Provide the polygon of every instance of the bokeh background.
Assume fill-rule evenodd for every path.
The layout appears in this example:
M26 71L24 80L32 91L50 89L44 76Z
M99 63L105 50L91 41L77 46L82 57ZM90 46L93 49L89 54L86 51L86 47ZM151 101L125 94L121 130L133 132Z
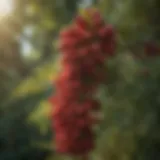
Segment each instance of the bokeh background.
M97 146L91 155L94 160L160 160L160 60L159 56L147 58L143 58L145 43L147 42L160 45L160 0L101 0L97 1L85 0L0 0L0 160L56 160L67 159L56 154L54 150L54 142L53 137L55 131L51 131L49 116L51 109L47 99L54 91L53 82L57 75L60 68L59 61L59 54L56 48L58 34L60 29L69 23L76 14L78 9L86 7L93 4L99 8L107 23L113 24L117 31L117 39L118 43L117 50L117 56L108 62L108 69L105 70L108 77L107 84L102 86L99 90L99 96L103 105L104 119L101 125L96 129L97 139Z

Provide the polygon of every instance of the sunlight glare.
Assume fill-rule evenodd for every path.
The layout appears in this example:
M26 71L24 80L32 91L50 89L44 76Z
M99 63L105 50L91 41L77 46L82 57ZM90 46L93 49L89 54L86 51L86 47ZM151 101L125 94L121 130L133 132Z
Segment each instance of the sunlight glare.
M13 8L13 0L0 0L0 17L2 18L7 16L12 12Z

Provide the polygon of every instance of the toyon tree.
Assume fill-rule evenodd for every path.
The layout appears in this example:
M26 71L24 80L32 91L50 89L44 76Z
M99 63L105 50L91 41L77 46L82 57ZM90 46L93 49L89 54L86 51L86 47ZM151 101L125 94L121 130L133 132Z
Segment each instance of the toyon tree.
M147 120L150 116L143 107L140 107L137 113L137 107L141 105L150 107L151 103L146 105L146 103L141 97L146 97L147 95L146 89L151 92L147 86L154 81L151 75L152 68L149 67L157 57L159 54L159 48L156 43L143 41L143 43L141 42L140 54L135 54L132 46L125 46L127 51L120 56L115 53L118 47L116 44L118 36L113 26L105 22L98 10L94 8L87 8L75 18L70 25L60 32L59 47L61 55L61 70L57 79L53 84L56 88L56 92L49 100L52 106L52 112L51 117L52 123L52 127L55 132L55 143L57 152L75 157L79 157L85 160L89 160L89 154L95 147L95 133L93 127L102 120L101 111L102 106L110 104L104 103L103 97L110 98L117 103L128 105L128 109L131 109L130 113L125 114L125 120L121 117L125 122L120 124L117 131L114 145L119 146L124 137L129 138L128 142L132 142L132 147L129 147L127 143L125 142L119 152L112 146L112 151L109 146L103 146L104 139L102 137L101 149L98 154L100 154L102 159L108 158L111 159L118 159L118 153L121 152L120 159L125 157L129 159L134 158L145 157L149 154L151 156L153 153L146 154L146 148L139 154L138 149L139 151L142 145L145 148L146 135L152 136L149 134L151 127ZM97 96L102 85L107 85L107 88L102 89L105 93L101 97ZM126 72L129 72L130 80L125 77ZM152 119L152 124L157 124L158 122ZM107 124L102 124L102 129L106 127ZM107 115L106 111L110 109L106 109L102 111ZM116 116L122 116L125 112L123 112ZM105 138L108 139L107 134L105 129ZM111 72L109 67L111 64L112 68ZM114 120L113 116L109 121ZM129 88L131 93L127 93ZM155 110L153 109L153 115L155 114ZM145 119L143 124L141 119ZM155 143L153 147L159 143ZM103 105L100 104L103 100ZM105 123L108 121L105 118ZM142 127L142 130L137 127ZM112 65L114 65L114 70Z
M18 0L21 4L19 7L21 11L16 14L16 21L9 23L9 31L3 22L4 30L0 30L1 38L0 43L2 48L0 62L0 96L1 101L0 108L0 159L11 160L28 160L37 159L47 160L51 153L51 159L59 160L61 157L53 152L53 147L50 148L50 143L55 144L55 148L57 152L74 158L89 159L89 153L92 160L159 160L160 147L159 108L160 103L159 98L160 94L159 90L160 86L159 57L159 32L159 8L160 4L158 0L147 1L131 0L120 1L108 0L104 0L96 1L100 11L93 9L87 9L74 18L70 25L65 28L60 34L59 43L59 54L56 58L57 50L54 48L60 28L67 24L75 14L78 4L81 0L69 0L57 1L49 0L41 2L30 0L25 4L23 0ZM21 61L19 46L13 34L7 34L16 29L19 35L28 25L33 27L33 35L28 37L24 32L23 38L30 42L34 47L36 54L32 53L30 58L24 59L26 61ZM50 107L47 107L47 102L43 103L54 90L50 90L55 87L56 93L50 98L51 106L51 130L46 130L46 137L41 126L48 129L49 123L46 111ZM62 68L56 81L50 83L48 74L56 76L58 68ZM14 91L14 96L9 96L16 83L25 79ZM21 76L17 79L15 75L10 69L16 70ZM61 59L56 64L54 69L53 60L57 61L57 57ZM31 58L36 55L43 55L38 59ZM53 136L55 131L54 141L49 136ZM20 20L23 25L18 26ZM26 71L24 62L27 62ZM3 32L6 28L8 32ZM32 119L28 123L28 118ZM100 15L99 11L104 15ZM30 74L32 70L34 74Z

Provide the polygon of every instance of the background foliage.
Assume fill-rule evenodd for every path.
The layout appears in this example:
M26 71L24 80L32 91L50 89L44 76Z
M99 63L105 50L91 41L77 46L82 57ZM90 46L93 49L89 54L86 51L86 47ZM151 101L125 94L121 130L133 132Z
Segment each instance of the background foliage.
M54 143L52 140L53 133L51 131L49 118L50 107L47 101L48 96L55 90L52 87L52 82L57 75L60 68L58 51L56 50L57 36L60 29L71 21L80 6L82 7L87 5L88 1L76 0L14 0L14 5L12 13L3 18L0 18L0 160L33 160L37 159L39 160L62 159L54 151ZM100 86L99 96L102 102L105 117L103 122L97 130L97 147L92 154L94 160L133 160L159 160L160 146L160 126L159 128L160 116L160 69L159 71L160 58L156 57L141 59L137 59L137 56L144 54L144 43L148 41L159 45L160 35L160 10L160 0L118 0L101 0L92 2L99 8L107 22L113 24L117 30L117 37L118 43L117 52L117 56L113 59L107 62L107 66L106 73L108 77L107 85Z

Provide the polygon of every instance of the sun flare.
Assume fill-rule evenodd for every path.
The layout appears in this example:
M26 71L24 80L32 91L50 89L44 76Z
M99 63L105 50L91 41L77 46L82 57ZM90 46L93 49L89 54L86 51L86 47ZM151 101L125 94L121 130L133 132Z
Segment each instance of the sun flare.
M0 0L0 17L2 18L7 16L12 12L13 8L13 0Z

